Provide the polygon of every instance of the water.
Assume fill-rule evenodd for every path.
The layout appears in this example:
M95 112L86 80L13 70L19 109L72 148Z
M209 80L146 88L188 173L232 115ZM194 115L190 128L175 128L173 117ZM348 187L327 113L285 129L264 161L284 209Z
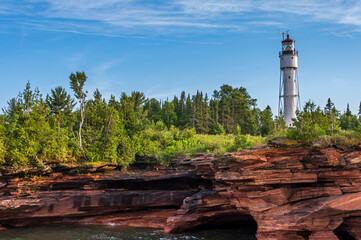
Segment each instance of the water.
M256 240L255 236L243 229L221 229L203 230L177 234L163 234L161 230L132 228L112 228L93 226L65 226L49 226L25 228L10 229L8 230L0 231L0 240L223 240Z

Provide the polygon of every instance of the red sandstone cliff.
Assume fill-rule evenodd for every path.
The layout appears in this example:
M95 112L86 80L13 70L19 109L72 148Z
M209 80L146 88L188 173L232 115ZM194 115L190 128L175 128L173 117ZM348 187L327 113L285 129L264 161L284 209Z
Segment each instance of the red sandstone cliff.
M3 176L0 181L0 224L5 227L14 227L53 223L107 224L165 228L165 232L178 232L208 226L235 223L257 223L257 239L262 240L283 240L361 239L361 183L360 173L361 159L361 148L350 152L344 152L333 148L320 149L264 148L226 154L219 158L204 156L192 159L179 160L174 167L149 170L136 170L126 173L115 171L100 174L95 171L75 176L67 176L67 171L46 176L27 178L21 180L11 175Z

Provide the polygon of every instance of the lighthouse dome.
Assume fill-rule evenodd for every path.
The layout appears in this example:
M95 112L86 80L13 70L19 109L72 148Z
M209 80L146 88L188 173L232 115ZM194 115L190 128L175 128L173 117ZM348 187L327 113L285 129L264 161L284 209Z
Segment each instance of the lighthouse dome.
M295 42L295 41L289 38L289 34L287 34L287 38L282 41L282 43L289 42Z

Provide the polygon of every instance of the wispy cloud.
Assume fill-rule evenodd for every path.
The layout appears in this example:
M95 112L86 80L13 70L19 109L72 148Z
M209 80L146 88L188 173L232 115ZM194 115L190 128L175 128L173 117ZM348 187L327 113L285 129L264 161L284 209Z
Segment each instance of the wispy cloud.
M361 1L357 0L344 1L340 0L325 1L321 0L300 0L296 1L282 0L269 1L263 0L182 0L166 1L124 0L24 0L15 1L3 0L0 4L0 16L9 16L19 23L35 29L51 31L58 31L88 34L98 34L111 36L148 35L166 34L175 32L228 31L243 31L252 28L270 26L283 27L289 24L313 22L319 22L337 25L350 26L355 30L361 29Z
M104 98L109 99L111 95L111 94L115 94L114 89L118 87L121 82L117 79L111 74L111 70L120 64L124 59L118 58L114 59L112 59L98 64L91 69L90 70L89 79L89 83L87 87L88 90L90 94L89 96L91 96L95 89L97 89L102 93Z

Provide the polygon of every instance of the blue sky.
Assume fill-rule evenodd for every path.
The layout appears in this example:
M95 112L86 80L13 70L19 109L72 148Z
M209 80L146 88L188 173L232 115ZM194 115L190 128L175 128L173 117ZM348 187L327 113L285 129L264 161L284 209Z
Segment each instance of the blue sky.
M291 38L296 39L296 47L299 51L299 74L302 102L310 98L323 107L329 96L340 110L344 110L349 101L352 112L356 113L361 99L361 1L319 0L301 0L295 1L277 0L273 1L247 0L176 0L170 1L112 0L0 0L0 108L6 106L6 102L24 88L27 81L30 81L33 87L38 87L44 95L57 86L65 86L70 93L68 76L74 71L85 71L88 77L86 88L90 93L97 88L108 98L111 93L119 97L121 92L142 91L149 97L160 99L170 98L184 90L193 94L199 89L210 94L224 84L246 87L252 97L257 98L259 107L263 109L269 104L276 114L278 102L279 67L278 52L281 48L281 37L278 30L290 30Z

